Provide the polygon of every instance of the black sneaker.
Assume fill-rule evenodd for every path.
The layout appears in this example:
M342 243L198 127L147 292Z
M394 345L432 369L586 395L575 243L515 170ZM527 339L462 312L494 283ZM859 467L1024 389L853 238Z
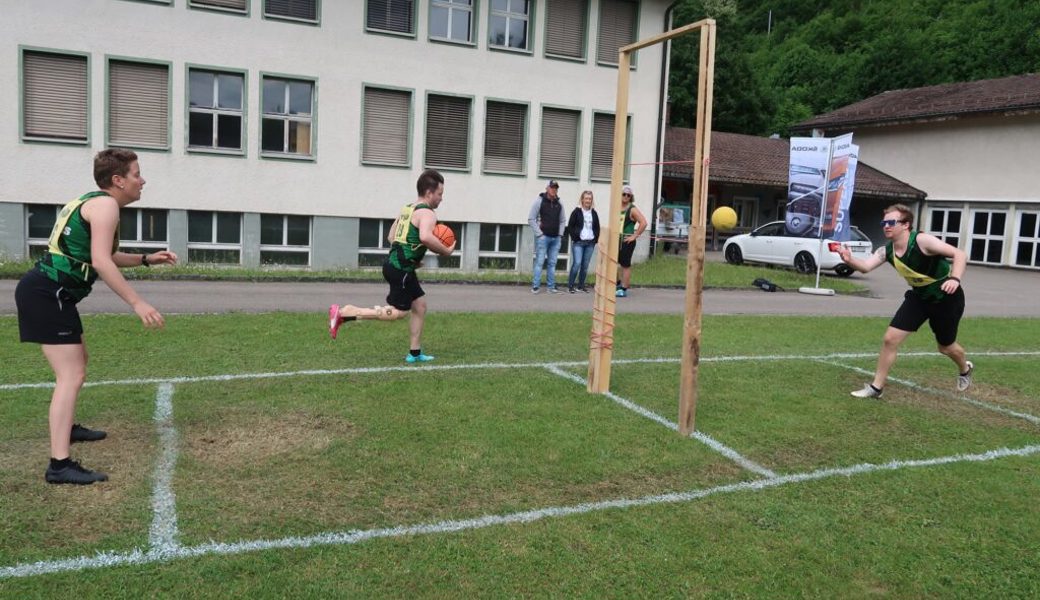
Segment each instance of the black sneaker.
M107 433L100 430L93 430L82 426L78 424L74 424L71 431L70 442L74 443L79 442L99 441L107 438Z
M49 466L45 473L45 479L47 483L56 484L64 484L87 485L108 480L107 474L83 468L77 461L70 461L69 465L63 468L55 469Z

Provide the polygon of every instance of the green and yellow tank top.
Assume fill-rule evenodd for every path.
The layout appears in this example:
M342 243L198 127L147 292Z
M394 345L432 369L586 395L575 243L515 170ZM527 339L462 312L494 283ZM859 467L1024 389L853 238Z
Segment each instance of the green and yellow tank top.
M636 221L631 216L633 205L629 203L629 206L621 211L619 215L618 225L618 229L621 233L621 236L625 236L633 234L635 231Z
M76 299L80 300L88 295L98 275L92 265L90 224L83 219L81 212L82 206L92 198L109 195L105 192L95 191L83 195L67 204L61 209L48 241L48 252L38 260L35 266L36 270L61 285ZM112 247L112 253L117 252L119 240L119 229L117 224Z
M949 275L952 267L950 261L946 257L937 255L933 256L925 255L916 243L918 231L911 231L906 250L902 257L896 257L891 240L886 246L886 259L907 282L919 297L929 302L936 302L944 299L947 295L941 288L941 284Z
M406 204L401 210L397 223L389 256L389 260L394 267L407 271L413 271L422 261L427 251L427 247L422 244L419 237L419 229L411 222L414 211L422 209L431 209L426 203Z

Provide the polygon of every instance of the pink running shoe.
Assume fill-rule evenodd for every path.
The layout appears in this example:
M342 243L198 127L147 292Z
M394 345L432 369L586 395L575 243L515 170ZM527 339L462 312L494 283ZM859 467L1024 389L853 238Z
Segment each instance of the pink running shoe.
M338 330L340 326L344 321L339 312L339 305L331 305L329 309L329 334L332 339L336 339Z

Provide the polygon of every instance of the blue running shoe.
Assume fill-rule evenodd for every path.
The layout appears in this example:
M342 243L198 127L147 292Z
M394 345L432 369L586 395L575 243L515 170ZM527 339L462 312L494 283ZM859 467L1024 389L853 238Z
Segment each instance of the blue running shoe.
M433 361L435 357L421 353L417 357L410 354L405 357L406 363L419 363Z

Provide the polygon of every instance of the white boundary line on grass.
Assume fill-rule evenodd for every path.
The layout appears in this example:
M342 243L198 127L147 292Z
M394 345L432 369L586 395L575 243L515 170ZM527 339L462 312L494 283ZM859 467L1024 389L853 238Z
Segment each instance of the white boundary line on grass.
M776 477L776 473L750 460L731 448L700 432L694 431L689 436L728 458L745 469L756 473L764 477L771 478ZM608 391L603 395L625 408L656 422L674 431L679 431L678 424L642 406ZM547 370L561 377L575 382L583 386L587 386L587 380L577 375L564 371L556 366L547 366Z
M471 519L449 520L406 526L322 533L309 536L227 543L213 542L188 547L180 546L164 556L135 550L125 553L100 553L94 556L22 564L0 568L0 579L12 578L124 565L138 565L208 555L231 555L273 549L296 549L328 545L351 545L374 539L447 533L585 514L598 511L690 502L713 495L769 489L789 484L816 481L834 477L845 477L880 472L974 462L986 462L1008 457L1026 457L1040 453L1040 444L1013 449L1003 448L976 454L964 454L917 460L896 461L880 464L864 463L847 467L824 469L688 491L552 507L499 515L488 515Z
M176 553L179 549L176 504L176 496L172 487L173 474L178 457L178 436L173 420L173 406L172 401L174 386L168 382L159 385L156 397L156 405L154 418L160 439L161 453L155 469L153 496L153 520L149 533L150 555L164 556Z
M1036 425L1040 425L1040 417L1031 414L1014 411L997 405L974 399L962 394L955 394L915 383L911 381L894 377L888 377L888 381L898 383L912 389L967 403L980 408L1025 420ZM818 360L817 362L850 370L872 377L875 372L858 367L828 360Z
M481 363L450 365L443 365L368 367L336 369L324 369L201 376L179 376L164 378L139 378L115 380L87 381L83 387L111 385L153 385L165 383L173 384L291 377L311 375L331 375L442 370L548 368L552 366L586 366L588 361L561 361L556 362L516 363ZM844 358L875 358L877 353L837 353L822 355L753 355L700 358L700 363L758 361L809 360L830 360ZM679 358L645 358L641 359L622 359L611 361L614 365L635 364L679 363ZM41 382L18 384L0 384L0 391L37 388L54 388L54 382ZM974 352L971 356L1040 356L1040 351L1014 351L1010 352ZM911 352L900 354L905 357L932 357L940 355L934 352Z

